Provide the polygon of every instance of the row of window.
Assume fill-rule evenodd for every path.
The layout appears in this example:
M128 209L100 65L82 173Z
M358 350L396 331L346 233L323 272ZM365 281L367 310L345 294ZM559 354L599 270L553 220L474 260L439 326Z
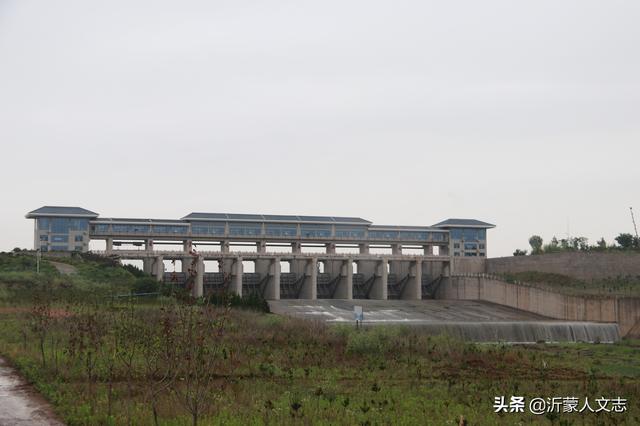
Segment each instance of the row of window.
M451 238L455 240L473 241L486 240L486 229L464 228L455 228L450 230Z
M482 244L472 243L465 243L464 245L464 249L466 250L470 250L485 249L485 244L481 243ZM454 249L459 249L462 245L459 243L454 243Z
M88 219L55 218L54 218L38 218L37 223L38 229L55 233L65 234L71 231L84 231L88 230L89 223Z
M47 245L45 244L40 246L40 248L41 252L58 251L81 251L83 250L83 246L79 245L77 245L73 248L67 245Z
M64 243L68 242L69 236L67 235L52 235L51 238L51 242L53 243L60 242L64 242ZM75 235L74 237L74 241L77 242L81 242L84 240L82 235ZM49 236L47 235L40 235L40 241L45 242L49 241Z
M159 225L131 224L112 224L111 232L117 233L140 234L158 233L167 234L184 234L188 232L188 225ZM92 232L98 234L105 233L109 233L109 224L97 224L92 226Z
M160 233L169 234L188 234L188 226L182 226L113 224L110 232L108 224L97 224L92 226L92 232L99 234L117 233L140 234ZM446 241L446 234L414 231L382 231L370 230L367 238L374 240ZM226 223L222 222L202 222L191 224L191 235L225 236ZM229 223L229 236L236 236L259 237L263 235L263 224ZM264 235L272 237L298 237L298 225L276 224L264 224ZM301 224L300 229L300 236L304 238L332 238L332 226L325 225ZM335 226L335 238L365 239L366 234L366 228Z
M476 256L484 257L486 253L482 252L478 253L474 252L465 252L464 255L466 257L478 257ZM454 252L454 256L459 256L462 254L459 252Z

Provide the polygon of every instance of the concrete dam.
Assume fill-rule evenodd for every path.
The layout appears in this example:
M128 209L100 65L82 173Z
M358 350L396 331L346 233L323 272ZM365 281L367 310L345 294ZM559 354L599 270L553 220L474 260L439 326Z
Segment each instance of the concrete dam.
M27 218L34 219L34 248L42 252L91 252L127 261L141 261L143 270L161 281L188 289L195 298L221 292L241 296L255 295L268 301L273 312L336 323L353 321L354 305L362 306L365 312L364 325L401 324L422 327L436 334L445 332L472 341L537 342L581 341L612 342L640 327L640 298L626 298L571 296L501 281L499 277L485 274L490 270L508 271L517 262L528 263L518 266L525 269L542 261L556 268L573 268L578 271L593 267L594 262L587 260L579 265L554 260L553 256L528 256L524 259L487 259L487 231L496 225L473 219L448 219L430 226L376 225L360 217L307 216L215 213L191 213L179 219L100 218L98 214L78 207L45 206L27 214ZM640 262L630 258L623 266L625 272L640 270ZM621 267L615 262L596 269L614 271ZM104 250L89 250L90 243L103 242Z

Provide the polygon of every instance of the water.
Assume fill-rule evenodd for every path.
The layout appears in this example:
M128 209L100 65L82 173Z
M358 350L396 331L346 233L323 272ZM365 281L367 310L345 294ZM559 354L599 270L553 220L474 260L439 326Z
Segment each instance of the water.
M418 325L430 334L448 334L466 341L475 342L506 342L510 343L563 342L570 342L613 343L620 340L618 325L610 323L571 322L547 321L505 322L483 322L473 323L469 322L423 323Z
M0 425L5 426L63 426L63 424L55 419L49 406L42 397L37 394L16 374L14 370L7 366L4 360L0 357Z

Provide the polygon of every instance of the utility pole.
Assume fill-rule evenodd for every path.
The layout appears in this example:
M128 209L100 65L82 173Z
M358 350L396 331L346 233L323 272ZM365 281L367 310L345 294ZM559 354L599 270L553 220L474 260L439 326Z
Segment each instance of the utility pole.
M638 232L637 228L633 211L632 207L630 207L630 211L634 228L636 238L638 238Z

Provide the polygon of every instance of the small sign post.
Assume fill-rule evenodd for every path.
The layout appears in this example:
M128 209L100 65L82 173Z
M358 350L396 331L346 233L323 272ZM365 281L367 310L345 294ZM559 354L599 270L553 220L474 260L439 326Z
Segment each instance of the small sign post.
M363 314L363 310L362 306L354 305L354 315L356 323L356 328L360 327L359 326L362 322L364 318Z

